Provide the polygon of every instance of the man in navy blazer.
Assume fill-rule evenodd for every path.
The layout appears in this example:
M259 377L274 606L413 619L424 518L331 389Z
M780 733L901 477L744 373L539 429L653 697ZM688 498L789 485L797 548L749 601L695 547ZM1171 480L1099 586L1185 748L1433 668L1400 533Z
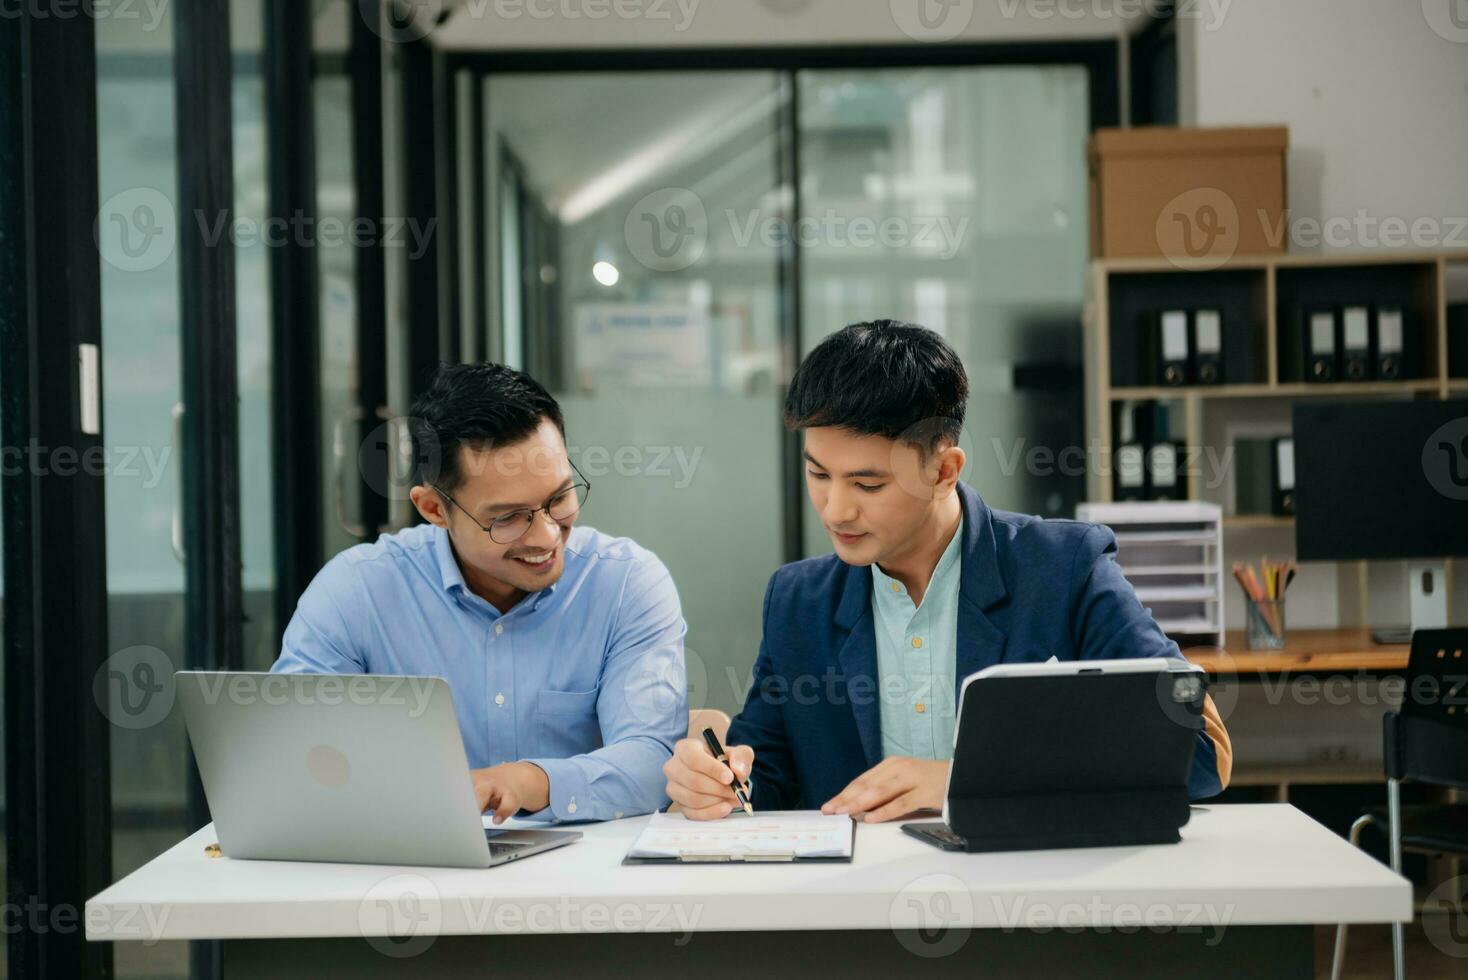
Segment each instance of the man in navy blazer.
M797 370L786 404L786 424L804 432L807 489L837 553L784 566L770 579L764 602L764 632L750 695L728 734L728 767L712 758L700 737L681 741L664 769L669 797L694 819L720 819L737 805L731 786L735 775L748 780L757 809L821 809L883 822L943 804L952 743L953 707L964 676L997 663L1180 656L1124 578L1115 560L1115 537L1105 526L996 511L959 478L966 457L958 442L967 401L967 379L958 356L936 333L908 324L880 321L848 327L824 341ZM1232 766L1228 735L1210 698L1192 762L1188 788L1193 799L1216 795L1227 783Z

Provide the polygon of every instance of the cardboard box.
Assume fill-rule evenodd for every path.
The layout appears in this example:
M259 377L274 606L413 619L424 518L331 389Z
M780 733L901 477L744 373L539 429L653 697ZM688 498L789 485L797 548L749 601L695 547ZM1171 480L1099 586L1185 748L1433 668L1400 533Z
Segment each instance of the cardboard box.
M1088 145L1091 181L1092 257L1163 257L1205 267L1221 265L1234 255L1281 253L1288 247L1285 233L1287 128L1178 129L1171 126L1098 130Z

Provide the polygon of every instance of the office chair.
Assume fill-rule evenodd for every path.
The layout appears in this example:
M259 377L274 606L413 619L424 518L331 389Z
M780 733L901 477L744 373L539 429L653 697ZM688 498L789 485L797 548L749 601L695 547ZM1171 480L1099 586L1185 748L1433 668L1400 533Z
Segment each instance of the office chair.
M1384 714L1384 762L1388 794L1387 807L1368 807L1350 829L1350 842L1358 847L1362 830L1368 825L1387 826L1391 869L1400 875L1403 850L1440 855L1468 855L1468 804L1401 806L1400 785L1407 780L1468 790L1468 629L1418 630L1413 634L1403 702L1400 711ZM1392 923L1394 978L1405 979L1404 924ZM1338 980L1343 964L1347 925L1338 925L1331 978Z

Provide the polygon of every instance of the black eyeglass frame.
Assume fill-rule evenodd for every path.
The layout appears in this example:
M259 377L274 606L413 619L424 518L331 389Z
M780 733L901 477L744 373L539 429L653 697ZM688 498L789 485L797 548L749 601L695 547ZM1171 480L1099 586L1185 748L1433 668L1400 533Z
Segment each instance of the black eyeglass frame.
M569 464L580 481L553 495L552 501L569 492L574 492L579 488L584 489L584 496L580 495L576 511L566 518L558 519L551 513L551 501L537 508L519 509L500 516L487 526L481 523L449 493L436 484L428 484L437 492L457 508L497 544L512 544L518 541L534 527L536 516L543 512L551 521L559 526L564 526L564 521L578 516L589 498L591 483L569 458ZM529 522L520 534L504 542L495 536L494 527L524 514L529 514Z

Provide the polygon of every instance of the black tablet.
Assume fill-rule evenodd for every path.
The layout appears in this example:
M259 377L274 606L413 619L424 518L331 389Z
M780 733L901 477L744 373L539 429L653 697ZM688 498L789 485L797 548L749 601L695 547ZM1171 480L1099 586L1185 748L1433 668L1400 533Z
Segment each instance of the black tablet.
M1200 730L1207 675L1181 658L1140 659L997 665L968 677L962 688L943 822L906 824L903 831L948 850L991 851L1176 843L1189 814L1188 775Z

